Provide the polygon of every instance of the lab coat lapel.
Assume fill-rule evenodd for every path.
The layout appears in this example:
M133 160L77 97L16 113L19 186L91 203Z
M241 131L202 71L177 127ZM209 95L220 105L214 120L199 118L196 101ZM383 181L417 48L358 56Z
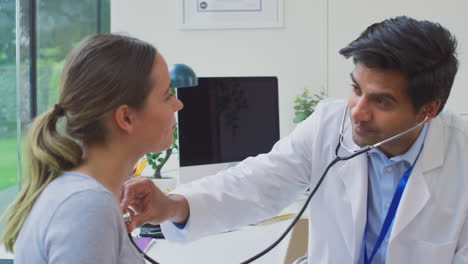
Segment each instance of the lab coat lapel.
M345 187L345 199L350 202L352 217L352 230L349 229L349 218L344 216L339 220L341 229L351 256L355 258L359 251L365 226L367 199L367 187L368 181L367 177L368 173L367 156L365 153L347 161L342 161L342 166L337 169L337 175L340 175ZM351 231L351 235L345 235L350 232Z
M443 137L443 133L442 128L438 119L434 119L430 123L422 151L410 177L397 210L390 237L390 243L416 216L424 207L430 198L430 193L427 181L428 172L436 168L442 166L444 157L443 156L445 145L442 141Z
M409 180L406 186L402 197L398 207L391 232L390 239L391 240L400 233L423 208L426 204L429 199L430 195L425 179L420 167L418 166L414 168Z

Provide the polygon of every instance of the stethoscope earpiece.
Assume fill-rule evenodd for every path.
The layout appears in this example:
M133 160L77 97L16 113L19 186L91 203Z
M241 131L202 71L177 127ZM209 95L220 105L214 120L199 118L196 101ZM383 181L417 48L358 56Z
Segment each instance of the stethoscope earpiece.
M346 106L345 109L342 122L340 128L339 138L337 146L335 152L336 156L341 160L346 160L351 158L359 154L369 151L369 150L380 146L386 143L396 139L410 132L423 125L428 119L428 115L424 111L425 116L424 120L412 127L400 133L379 142L372 145L366 146L361 148L357 150L352 150L343 143L344 133L345 121L347 116L348 110L348 106ZM343 156L339 156L338 153L340 147L342 147L352 154L345 157Z

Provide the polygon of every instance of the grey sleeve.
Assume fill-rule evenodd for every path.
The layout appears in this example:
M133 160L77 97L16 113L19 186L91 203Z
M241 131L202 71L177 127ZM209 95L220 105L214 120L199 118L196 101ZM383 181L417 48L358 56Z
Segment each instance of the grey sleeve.
M120 214L114 198L110 193L106 193L101 191L88 190L73 195L63 202L57 210L47 228L45 240L45 248L50 264L66 263L71 264L89 264L94 263L107 264L113 264L118 263L119 256L121 249L121 231Z

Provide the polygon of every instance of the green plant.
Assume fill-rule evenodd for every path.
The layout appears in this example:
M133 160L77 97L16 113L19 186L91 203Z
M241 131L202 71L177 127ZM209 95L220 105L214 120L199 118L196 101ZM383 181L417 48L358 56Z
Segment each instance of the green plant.
M173 142L172 146L168 149L162 152L156 153L150 153L146 154L147 162L154 170L153 178L162 178L161 171L163 167L166 163L174 151L174 150L178 150L178 141L177 126L174 130L173 135Z
M312 95L309 94L309 90L308 89L304 89L304 91L301 95L297 96L294 102L295 118L294 116L293 122L296 123L300 123L313 113L317 104L322 100L326 98L326 95L324 91L321 91L317 93L313 93Z

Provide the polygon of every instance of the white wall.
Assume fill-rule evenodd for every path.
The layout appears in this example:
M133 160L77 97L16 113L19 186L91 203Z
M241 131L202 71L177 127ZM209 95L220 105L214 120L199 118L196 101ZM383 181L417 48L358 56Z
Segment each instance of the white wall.
M346 96L350 88L349 74L353 68L352 59L346 60L337 52L357 37L366 27L375 22L400 15L405 15L420 19L438 22L452 32L458 39L458 49L460 65L450 97L446 107L456 112L468 115L468 69L467 65L468 61L468 17L467 13L468 7L468 1L464 0L447 0L443 1L437 0L395 0L391 1L375 0L330 0L329 9L329 62L328 66L329 80L329 96L342 97Z
M296 96L302 92L305 87L315 91L326 88L326 2L322 0L318 1L302 0L285 0L284 9L284 27L273 29L240 29L218 30L185 30L177 29L176 14L176 0L112 0L111 25L113 32L125 32L154 44L170 64L175 63L184 63L192 67L196 72L198 76L277 76L279 81L280 135L285 137L293 128L293 102Z
M177 28L177 0L112 0L112 20L111 24L113 32L124 32L152 43L157 46L169 63L184 63L190 65L199 76L278 76L279 82L280 132L283 137L293 129L293 99L306 87L314 91L327 90L329 96L345 98L349 90L349 74L353 69L352 60L345 60L337 51L356 38L366 27L375 22L399 15L405 15L439 22L457 36L459 43L459 51L460 66L447 107L459 113L468 114L468 105L465 101L468 96L468 70L464 62L468 62L468 17L465 12L468 8L468 0L414 0L410 1L402 0L385 1L381 0L284 0L284 27L273 29L182 30Z
M468 0L395 0L391 1L375 0L284 0L284 27L277 29L182 30L177 29L176 0L112 0L111 11L112 19L111 24L113 32L126 32L156 45L169 63L184 63L190 65L199 76L278 76L279 82L280 134L285 137L293 128L293 99L306 87L314 91L324 89L328 91L329 96L346 98L349 90L349 74L353 69L352 60L345 60L337 51L353 40L370 24L399 15L406 15L439 22L453 32L457 37L459 42L460 68L447 106L457 112L468 114L468 103L464 103L468 97L468 72L465 64L468 63L468 17L465 12L468 8ZM165 169L169 170L179 166L174 154ZM207 175L216 172L220 167L210 168L198 174Z

